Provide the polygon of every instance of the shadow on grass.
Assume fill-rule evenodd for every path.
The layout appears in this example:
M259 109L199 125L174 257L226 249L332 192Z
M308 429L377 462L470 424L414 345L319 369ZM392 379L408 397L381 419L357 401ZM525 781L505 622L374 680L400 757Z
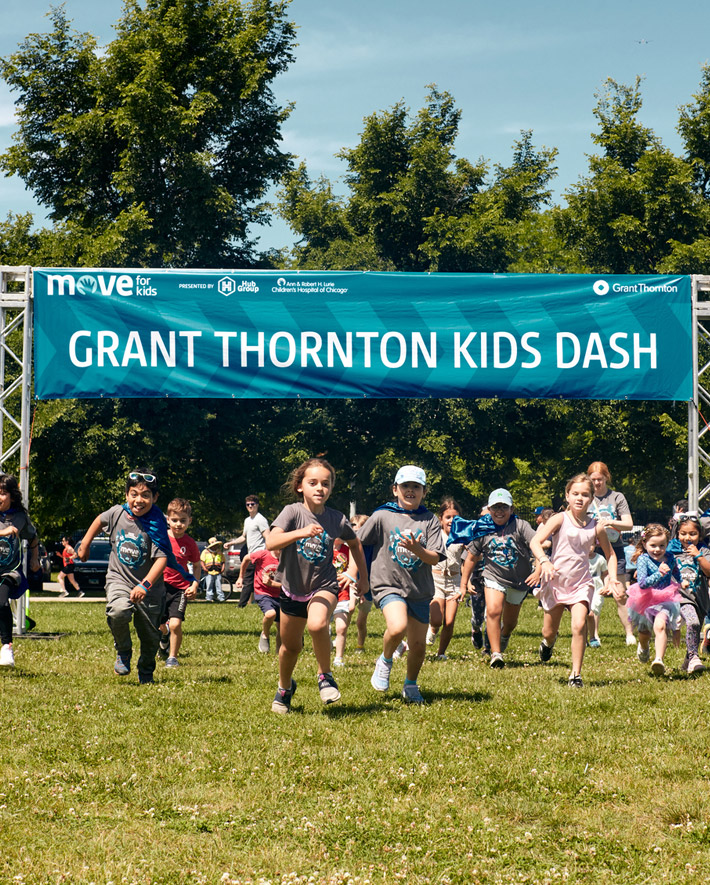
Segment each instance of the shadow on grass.
M322 711L331 718L340 719L351 715L376 714L401 708L412 708L418 706L406 703L396 695L390 695L380 699L376 699L366 704L348 704L325 706ZM448 691L446 692L422 692L425 702L424 706L432 706L441 702L481 703L491 701L494 696L488 691ZM299 712L297 707L293 712Z

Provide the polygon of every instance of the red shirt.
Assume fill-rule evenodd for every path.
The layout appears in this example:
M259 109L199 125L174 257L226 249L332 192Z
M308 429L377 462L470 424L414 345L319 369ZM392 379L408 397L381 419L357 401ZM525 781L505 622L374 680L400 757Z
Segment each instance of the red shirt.
M272 598L279 598L281 592L280 588L274 588L264 583L264 577L268 575L274 576L279 565L279 561L271 551L265 549L251 552L248 556L254 567L254 593L268 596Z
M195 564L200 562L200 553L196 543L189 535L185 534L180 539L176 539L170 536L170 539L173 552L178 562L186 569L189 562ZM172 586L182 590L189 588L192 584L181 574L168 566L163 573L163 580Z
M350 558L350 550L347 544L341 544L340 548L334 549L333 556L333 561L338 576L346 572L349 566ZM340 588L338 594L338 601L348 601L350 598L350 584L348 583L344 588Z

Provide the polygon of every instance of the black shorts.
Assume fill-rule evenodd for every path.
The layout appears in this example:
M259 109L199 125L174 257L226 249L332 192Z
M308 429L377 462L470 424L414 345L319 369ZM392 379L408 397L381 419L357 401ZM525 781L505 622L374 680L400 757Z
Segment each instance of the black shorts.
M76 563L73 562L63 565L61 570L65 575L69 575L75 573L75 564Z
M184 622L185 619L185 610L187 602L184 596L185 590L166 583L165 584L166 596L164 613L160 623L166 623L173 618L177 618Z
M310 600L302 601L293 599L285 594L282 589L279 599L281 612L292 617L297 617L307 619ZM330 588L322 588L332 593L337 602L338 587L337 586L331 590Z

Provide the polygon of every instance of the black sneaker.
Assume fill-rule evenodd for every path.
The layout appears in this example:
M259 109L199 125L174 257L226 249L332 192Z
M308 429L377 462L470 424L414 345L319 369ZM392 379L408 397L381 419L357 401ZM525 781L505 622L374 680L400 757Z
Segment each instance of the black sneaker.
M568 686L570 687L579 688L583 687L583 682L581 676L572 674L568 680Z
M483 636L482 631L478 628L472 628L471 639L474 647L479 650L483 647Z
M319 674L318 683L320 698L324 704L330 704L339 701L341 697L337 684L331 673Z
M139 671L138 674L139 680L139 684L154 684L154 679L152 672L145 672Z
M170 655L170 639L169 633L160 639L158 653L161 659L166 660Z
M298 684L292 679L290 689L285 690L278 688L272 704L272 712L283 714L290 713L292 697L295 693Z
M542 641L539 648L539 657L542 662L549 662L552 656L554 646L549 646L543 641Z

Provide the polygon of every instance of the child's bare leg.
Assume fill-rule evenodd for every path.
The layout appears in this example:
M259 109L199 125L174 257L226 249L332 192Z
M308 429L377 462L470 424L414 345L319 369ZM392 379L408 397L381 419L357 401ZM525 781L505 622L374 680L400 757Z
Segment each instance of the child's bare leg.
M343 658L346 646L347 632L350 621L350 612L341 612L336 613L334 616L336 626L335 655L336 658Z
M356 625L357 631L357 644L358 648L364 648L367 635L367 620L371 606L366 603L359 603Z
M408 612L405 601L394 600L390 602L381 609L386 623L386 628L383 639L383 655L386 659L391 660L395 651L407 632L408 626ZM428 625L424 625L424 638Z
M559 629L560 622L565 609L563 605L557 605L549 611L544 611L542 634L546 644L550 647L554 645Z
M444 623L441 631L439 645L438 654L441 655L445 653L451 640L454 631L455 621L459 603L456 599L447 599L445 602Z
M625 602L617 602L617 610L619 618L625 631L627 637L633 637L633 627L629 619L627 607ZM623 584L625 589L628 587L628 578L626 574L617 574L618 581Z
M429 619L429 628L432 635L436 635L444 622L445 606L445 600L440 598L434 598L430 604Z
M276 612L273 608L263 616L262 623L262 634L268 638L276 617Z
M649 648L650 640L650 632L643 630L639 629L638 634L638 640L642 650L646 652Z
M318 673L329 673L331 668L331 652L332 648L330 632L330 623L333 611L337 602L337 595L328 591L319 591L312 598L308 606L307 626L312 642L314 652L318 666Z
M588 608L586 604L582 602L577 602L571 606L571 625L572 633L571 646L572 668L573 674L580 675L585 651L587 634L587 624Z
M506 600L503 605L503 612L501 633L505 636L509 637L517 625L520 613L521 605L514 605Z
M279 687L288 690L291 685L292 675L302 648L303 635L307 622L306 618L302 618L287 614L281 611L281 645L279 651Z
M170 657L177 657L182 641L183 636L182 625L182 619L173 617L169 620L170 637Z
M587 618L587 624L588 634L591 634L592 638L598 640L599 638L598 632L599 624L599 616L593 612L591 610Z
M660 612L654 619L655 655L657 659L663 660L667 647L667 618L665 612Z
M416 682L426 653L426 634L428 625L421 622L411 616L407 616L406 626L407 638L409 649L407 656L407 679Z
M494 588L485 587L486 610L486 630L490 645L491 653L500 653L501 616L505 599L504 594Z

